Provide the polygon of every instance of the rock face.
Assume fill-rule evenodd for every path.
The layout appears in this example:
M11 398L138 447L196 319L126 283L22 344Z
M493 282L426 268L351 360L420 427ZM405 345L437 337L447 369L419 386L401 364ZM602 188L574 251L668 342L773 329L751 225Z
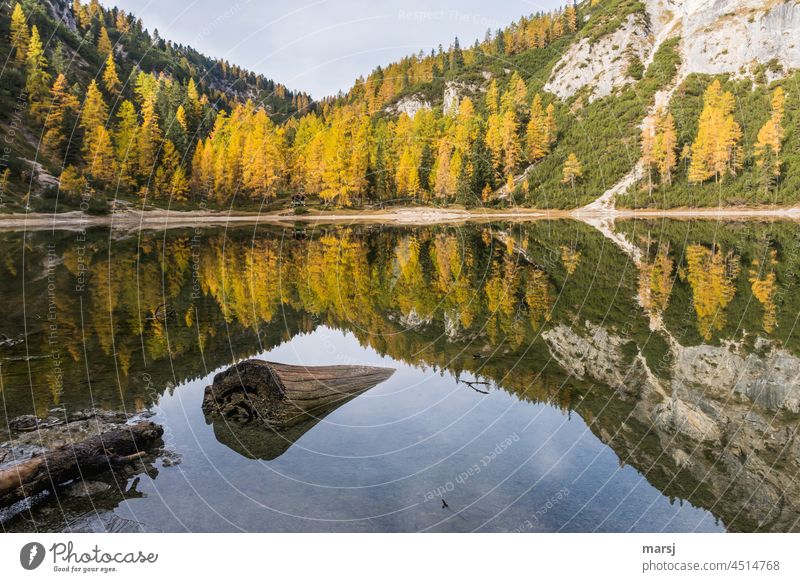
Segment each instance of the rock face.
M400 99L393 105L387 108L387 112L395 114L406 113L412 120L419 111L432 109L429 101L423 99L417 95L410 95Z
M621 27L594 42L586 37L573 44L556 64L544 89L563 99L571 97L587 86L590 101L606 96L631 80L626 73L632 55L648 65L663 39L679 34L682 61L682 74L696 73L711 74L748 74L755 64L777 64L780 70L771 72L773 77L781 76L786 71L800 67L800 6L793 0L645 0L645 14L630 14Z
M71 3L67 0L44 0L44 3L48 8L50 12L56 20L62 22L69 28L74 31L78 29L71 9Z
M445 85L443 100L443 111L444 115L455 115L458 111L461 101L467 94L476 92L480 90L480 86L470 84L457 81L448 81Z
M652 47L651 41L646 23L641 15L630 15L618 29L593 43L589 38L584 38L572 45L555 66L549 80L544 86L544 90L551 92L563 99L570 97L586 86L590 87L589 101L610 95L614 89L625 84L631 80L627 73L631 58L634 56L642 61L646 59Z
M714 74L719 73L738 73L748 69L754 63L768 63L774 59L787 69L800 67L800 7L795 1L733 0L685 0L675 2L682 17L682 50L686 64L691 72Z
M605 330L587 325L585 330L558 326L544 335L551 354L568 373L609 386L617 392L598 398L601 411L593 414L592 430L627 462L635 466L664 493L682 496L697 505L707 507L733 531L800 531L800 445L796 415L800 409L800 359L764 340L748 351L739 345L671 347L671 364L661 377L654 377L642 357L626 358L623 351L625 340ZM628 415L602 414L617 397L630 402ZM600 385L590 390L603 390Z

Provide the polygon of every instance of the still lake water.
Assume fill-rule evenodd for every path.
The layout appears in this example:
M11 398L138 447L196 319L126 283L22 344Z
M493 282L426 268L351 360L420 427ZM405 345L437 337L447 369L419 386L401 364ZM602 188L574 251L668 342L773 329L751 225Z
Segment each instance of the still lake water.
M117 231L0 233L0 285L5 313L0 332L8 339L0 349L3 417L98 408L151 414L165 429L165 452L149 471L87 497L51 496L23 512L0 514L3 531L83 529L122 520L156 531L794 531L800 528L800 446L795 438L800 416L800 353L795 326L800 300L800 228L793 223L622 222L606 233L581 223L567 221L426 227L302 226L126 232ZM217 371L250 357L301 365L364 364L395 368L394 376L315 422L284 434L204 418L202 396Z

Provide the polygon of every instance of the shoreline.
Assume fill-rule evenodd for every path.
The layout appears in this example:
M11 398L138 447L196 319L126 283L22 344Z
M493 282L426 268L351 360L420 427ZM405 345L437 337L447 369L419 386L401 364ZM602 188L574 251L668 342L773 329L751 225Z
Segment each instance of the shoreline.
M766 219L800 221L800 206L787 207L746 207L651 209L605 209L599 210L582 208L569 210L546 209L494 210L472 210L411 207L391 210L315 213L296 215L292 213L267 213L154 210L117 212L107 215L91 215L78 211L54 214L34 213L0 215L0 230L81 230L85 228L106 226L115 229L153 229L157 230L198 226L226 226L232 224L341 223L345 222L390 224L416 226L502 220L522 221L571 219L589 223L631 219L730 220Z

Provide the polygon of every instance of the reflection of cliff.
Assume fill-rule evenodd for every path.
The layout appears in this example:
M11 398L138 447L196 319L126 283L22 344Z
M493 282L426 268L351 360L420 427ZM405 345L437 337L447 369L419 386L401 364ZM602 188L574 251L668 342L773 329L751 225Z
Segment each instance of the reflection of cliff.
M624 352L627 340L590 325L580 332L560 325L545 335L549 349L560 364L582 378L605 385L593 388L577 409L587 420L595 433L618 453L622 461L633 465L665 494L679 496L718 515L731 530L797 531L800 527L800 443L796 440L800 407L800 359L764 341L753 354L738 345L681 347L673 346L667 372L656 378L643 357ZM619 404L609 409L609 396ZM616 389L614 396L604 386Z

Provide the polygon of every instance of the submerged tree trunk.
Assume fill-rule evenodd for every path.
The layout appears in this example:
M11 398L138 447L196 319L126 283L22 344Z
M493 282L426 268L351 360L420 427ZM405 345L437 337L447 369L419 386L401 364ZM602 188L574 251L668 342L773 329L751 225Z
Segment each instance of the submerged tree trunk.
M394 373L393 369L362 366L323 366L317 367L295 366L249 359L216 375L213 384L207 387L202 406L205 414L245 423L252 421L261 422L276 428L286 428L305 420L319 417L387 379Z
M52 451L38 455L0 471L0 507L8 505L20 500L48 490L52 490L75 479L89 477L106 471L118 469L142 456L146 450L154 446L163 434L163 427L150 422L141 423L106 432L77 443L63 446Z

